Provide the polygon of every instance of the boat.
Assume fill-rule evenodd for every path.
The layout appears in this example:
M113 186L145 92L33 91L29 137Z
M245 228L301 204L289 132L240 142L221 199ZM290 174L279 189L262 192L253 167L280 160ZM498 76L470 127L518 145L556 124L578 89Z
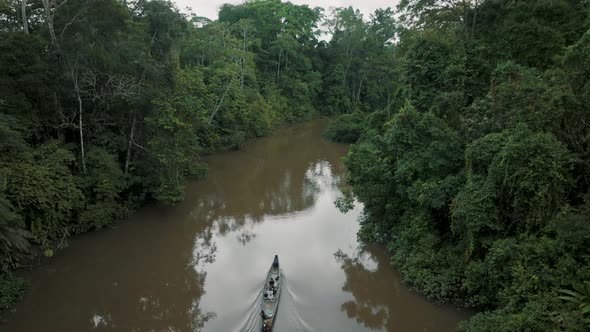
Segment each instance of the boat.
M275 255L273 262L267 274L262 291L262 300L261 309L262 323L261 332L271 332L273 328L275 321L279 303L281 291L283 283L283 279L279 264L278 255Z

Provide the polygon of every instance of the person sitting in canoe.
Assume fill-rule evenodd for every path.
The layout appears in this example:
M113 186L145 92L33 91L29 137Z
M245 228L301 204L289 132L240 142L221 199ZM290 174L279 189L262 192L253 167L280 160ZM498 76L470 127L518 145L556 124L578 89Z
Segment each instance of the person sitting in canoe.
M276 282L271 278L271 280L269 282L269 289L272 291L273 295L276 295L278 288L278 283L274 283Z
M266 296L268 300L273 300L274 296L274 294L273 290L269 289L268 291L267 289L266 295L268 296Z

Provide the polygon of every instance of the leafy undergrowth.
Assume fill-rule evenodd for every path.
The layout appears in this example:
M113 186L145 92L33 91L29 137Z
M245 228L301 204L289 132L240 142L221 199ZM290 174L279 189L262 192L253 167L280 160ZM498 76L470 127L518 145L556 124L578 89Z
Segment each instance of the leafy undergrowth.
M354 113L350 114L343 114L334 119L328 126L324 134L326 138L335 142L346 143L355 143L361 136L364 126L363 127L364 116L359 113Z
M29 285L25 279L15 276L11 274L0 275L0 310L6 310L10 308L23 297Z

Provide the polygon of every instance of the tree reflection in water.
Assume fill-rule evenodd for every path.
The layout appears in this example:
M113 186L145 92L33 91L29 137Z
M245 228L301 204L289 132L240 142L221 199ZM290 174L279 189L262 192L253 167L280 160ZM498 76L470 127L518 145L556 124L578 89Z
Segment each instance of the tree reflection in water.
M251 231L245 230L243 232L237 236L237 240L244 246L250 241L257 236L253 233Z
M113 278L121 280L120 284L112 285L126 292L115 302L110 296L107 302L101 303L90 317L90 324L96 331L130 331L135 332L186 331L197 332L202 331L206 322L216 317L215 313L202 310L200 300L205 293L206 265L215 262L217 249L214 239L214 231L210 225L191 238L182 236L182 229L174 229L173 233L150 233L144 234L157 250L138 252L134 260L128 255L122 264L128 271L130 277L126 280L120 276ZM187 246L186 241L192 242L192 250L184 250ZM167 242L170 237L176 239L174 244ZM151 265L151 270L144 268Z
M262 188L254 189L248 194L241 192L219 190L215 191L210 191L203 195L194 198L193 205L189 213L192 219L208 226L204 233L214 231L217 236L224 236L232 232L240 232L236 239L244 245L257 236L246 226L262 222L266 216L274 216L287 217L313 207L323 187L338 185L333 181L335 177L332 173L333 166L330 162L322 160L307 163L307 168L303 168L297 172L287 170L281 173L282 180L277 180L276 186L266 186ZM264 182L261 179L253 178L252 183ZM243 209L244 201L250 202ZM205 183L203 187L207 188L209 183ZM242 186L238 182L237 186Z
M119 275L112 279L121 280L111 285L115 294L119 288L123 292L116 300L112 295L104 296L98 293L93 297L97 303L89 319L90 326L97 331L130 331L134 332L185 331L198 332L202 330L206 322L217 315L212 312L206 312L201 309L199 302L204 293L204 285L206 277L205 265L214 262L217 249L210 228L198 233L194 241L194 247L190 259L184 252L172 249L178 255L165 255L166 259L162 260L158 254L164 254L167 248L161 247L155 252L144 252L134 260L128 257L124 265L128 271L130 278L125 279ZM152 265L152 271L141 269L147 265ZM153 238L154 245L158 244L157 239ZM179 235L176 239L183 239ZM114 256L113 261L119 259Z
M346 280L342 290L352 294L353 300L348 301L341 305L341 310L361 324L368 328L375 330L396 331L452 331L456 326L458 319L467 317L468 313L460 314L450 307L434 305L425 298L411 292L401 281L399 274L390 264L387 252L383 248L376 246L362 247L353 257L346 254L340 250L334 254L345 274Z
M368 266L370 251L353 254L349 257L340 252L337 256L340 267L326 263L335 249L356 247L354 218L343 218L332 204L343 173L340 159L347 147L329 144L319 139L321 125L309 129L261 140L242 151L210 157L210 177L190 185L185 202L173 208L157 206L143 208L133 218L136 222L122 224L118 231L92 234L46 269L39 269L30 301L15 313L7 331L155 331L252 331L260 323L259 304L263 279L271 259L270 251L279 251L290 270L288 291L282 306L284 314L277 324L284 324L284 331L358 331L365 329L386 329L390 331L449 331L456 326L457 315L432 313L432 308L408 296L403 287L395 284L399 279L385 257L376 259L378 266ZM342 289L333 280L347 278ZM52 299L51 307L47 307L47 299ZM322 268L317 278L312 278Z
M294 144L292 134L259 141L255 150L213 156L208 159L212 171L207 179L194 183L187 193L187 199L171 213L188 219L183 234L176 234L170 237L192 241L192 247L184 263L189 271L180 273L176 272L174 276L183 276L183 280L158 293L144 290L136 299L137 313L130 321L144 321L124 330L133 331L202 331L206 322L216 318L216 313L203 309L203 298L209 265L215 263L220 239L230 236L234 238L240 246L244 246L257 237L252 228L270 216L284 218L312 208L323 190L337 185L343 170L339 160L343 153L343 149L334 149L329 143L317 140L319 133L308 136L297 136L298 141ZM121 327L123 322L106 314L97 313L93 324L99 331L104 325ZM171 262L158 262L160 270L173 269ZM182 258L172 253L161 255L176 260L175 268ZM158 289L158 285L152 285L151 289Z
M372 329L380 329L386 326L390 316L388 303L379 301L383 298L383 291L391 288L391 284L379 277L379 269L383 269L382 264L377 264L377 271L370 271L363 263L363 256L369 253L362 250L355 258L351 257L340 250L333 255L340 264L346 276L346 281L341 290L352 293L354 297L354 301L348 301L341 305L341 310L347 313L347 317L356 319L356 321Z
M271 138L258 140L254 146L247 146L241 151L212 156L206 160L211 170L207 179L195 183L189 188L184 205L195 220L209 224L216 222L227 224L219 226L220 232L224 234L243 226L248 220L259 224L268 216L286 216L312 208L315 204L323 181L327 179L339 179L344 170L340 160L346 149L345 145L336 147L332 143L319 139L324 127L322 123L317 122L286 129ZM331 186L337 184L332 181Z
M212 226L208 226L205 230L197 234L194 242L195 244L193 250L193 258L190 265L194 270L197 277L196 280L201 290L200 296L194 298L191 308L189 311L191 315L191 331L201 331L207 321L216 317L216 314L212 312L207 312L203 313L199 306L202 295L204 295L204 286L207 273L205 269L205 264L210 264L215 262L217 248L216 244L213 240L213 231Z
M130 331L134 332L185 331L200 332L207 321L215 317L215 313L202 311L198 301L204 295L204 284L206 276L204 265L214 261L216 249L210 233L206 231L198 234L192 256L175 248L169 250L177 253L177 255L167 255L168 248L159 246L157 250L138 252L134 259L129 255L121 253L122 258L112 257L111 264L121 266L120 271L103 270L104 284L94 289L88 289L81 295L90 298L93 306L86 322L95 331ZM62 330L75 331L87 330L82 323L71 318ZM154 246L159 245L158 238L150 238ZM176 239L183 239L178 235ZM151 266L151 270L144 267Z

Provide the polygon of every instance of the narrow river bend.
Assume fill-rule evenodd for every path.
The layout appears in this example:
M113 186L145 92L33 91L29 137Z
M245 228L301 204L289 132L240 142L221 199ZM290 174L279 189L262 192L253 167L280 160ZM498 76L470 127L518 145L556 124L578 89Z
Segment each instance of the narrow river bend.
M12 312L5 315L6 322L0 326L1 331L19 332L142 331L183 331L226 332L258 331L260 293L264 277L275 253L279 255L286 279L274 332L311 331L341 332L352 331L449 332L468 314L452 308L434 305L404 287L382 249L361 247L356 238L360 206L344 215L334 206L344 171L341 161L347 150L347 146L327 142L320 137L325 121L316 121L282 130L272 137L255 140L237 152L230 152L208 157L209 175L206 180L193 183L188 187L186 201L177 207L146 207L116 229L83 235L71 241L70 248L60 251L50 263L27 274L32 285L24 300Z

